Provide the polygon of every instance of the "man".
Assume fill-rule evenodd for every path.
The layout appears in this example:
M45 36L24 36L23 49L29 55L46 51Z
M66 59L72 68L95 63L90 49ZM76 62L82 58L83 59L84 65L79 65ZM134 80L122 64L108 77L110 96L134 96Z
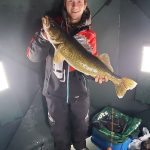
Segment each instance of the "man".
M38 62L42 60L42 59L46 59L45 81L44 82L43 94L46 98L48 110L49 123L50 123L52 134L54 138L54 142L55 150L70 150L71 145L72 143L76 150L86 150L86 140L88 127L89 115L89 105L90 105L88 88L86 82L87 77L70 66L64 61L58 64L53 63L53 59L54 51L50 47L50 43L47 39L46 32L45 33L46 27L43 20L43 27L40 32L36 33L29 46L27 50L27 55L30 60L34 62ZM69 34L75 37L77 41L85 47L87 51L88 51L94 55L97 55L96 48L96 37L95 32L90 29L91 25L91 17L90 12L87 6L87 0L64 0L64 6L62 16L56 17L55 20L61 27L65 31ZM105 77L96 76L95 81L100 83L107 82L108 79ZM69 100L67 98L69 94Z

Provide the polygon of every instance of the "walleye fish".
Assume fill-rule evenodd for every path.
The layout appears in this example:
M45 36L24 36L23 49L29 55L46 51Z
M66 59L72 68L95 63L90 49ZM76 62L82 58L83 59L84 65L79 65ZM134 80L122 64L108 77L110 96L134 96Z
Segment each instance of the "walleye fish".
M60 62L64 60L70 65L74 67L77 70L85 74L86 75L92 76L94 78L98 75L103 76L107 76L108 80L112 81L115 87L116 93L118 97L119 98L123 98L127 90L131 90L136 87L137 83L133 80L125 77L122 78L115 75L113 71L102 61L97 57L88 52L77 40L63 31L61 29L57 23L52 19L47 16L46 16L42 18L42 22L44 30L50 43L54 46L55 50L54 59L55 62Z

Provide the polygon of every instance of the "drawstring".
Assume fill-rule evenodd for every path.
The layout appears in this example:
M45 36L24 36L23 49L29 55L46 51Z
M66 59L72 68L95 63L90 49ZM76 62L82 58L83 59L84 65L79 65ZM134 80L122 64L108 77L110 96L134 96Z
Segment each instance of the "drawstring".
M66 32L69 33L68 21L67 17L65 20L66 28Z
M87 83L84 75L82 75L82 76L84 80L84 85L87 91Z
M68 63L68 65L67 78L67 103L69 103L69 90L70 92L69 87L69 67L70 67Z
M67 78L67 103L69 103L69 90L70 92L69 87L69 69L70 67L68 63L68 65ZM68 26L68 22L69 21L65 20L67 33L69 33Z

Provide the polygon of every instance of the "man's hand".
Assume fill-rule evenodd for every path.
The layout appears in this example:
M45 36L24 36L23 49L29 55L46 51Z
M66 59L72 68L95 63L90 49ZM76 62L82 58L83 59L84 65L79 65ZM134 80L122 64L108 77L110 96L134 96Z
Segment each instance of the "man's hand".
M97 75L95 78L95 82L100 83L100 84L104 82L108 82L108 80L107 76L102 76L104 77Z

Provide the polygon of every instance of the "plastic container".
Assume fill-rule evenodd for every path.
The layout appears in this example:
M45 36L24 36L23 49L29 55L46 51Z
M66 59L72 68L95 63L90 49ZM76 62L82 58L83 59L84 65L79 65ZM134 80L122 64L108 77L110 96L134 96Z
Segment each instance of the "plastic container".
M122 143L116 144L112 144L104 139L100 137L96 137L95 135L92 135L91 139L92 143L93 143L102 150L107 150L108 146L109 148L111 144L111 146L112 150L128 150L128 146L131 142L132 140L129 138L125 141Z

